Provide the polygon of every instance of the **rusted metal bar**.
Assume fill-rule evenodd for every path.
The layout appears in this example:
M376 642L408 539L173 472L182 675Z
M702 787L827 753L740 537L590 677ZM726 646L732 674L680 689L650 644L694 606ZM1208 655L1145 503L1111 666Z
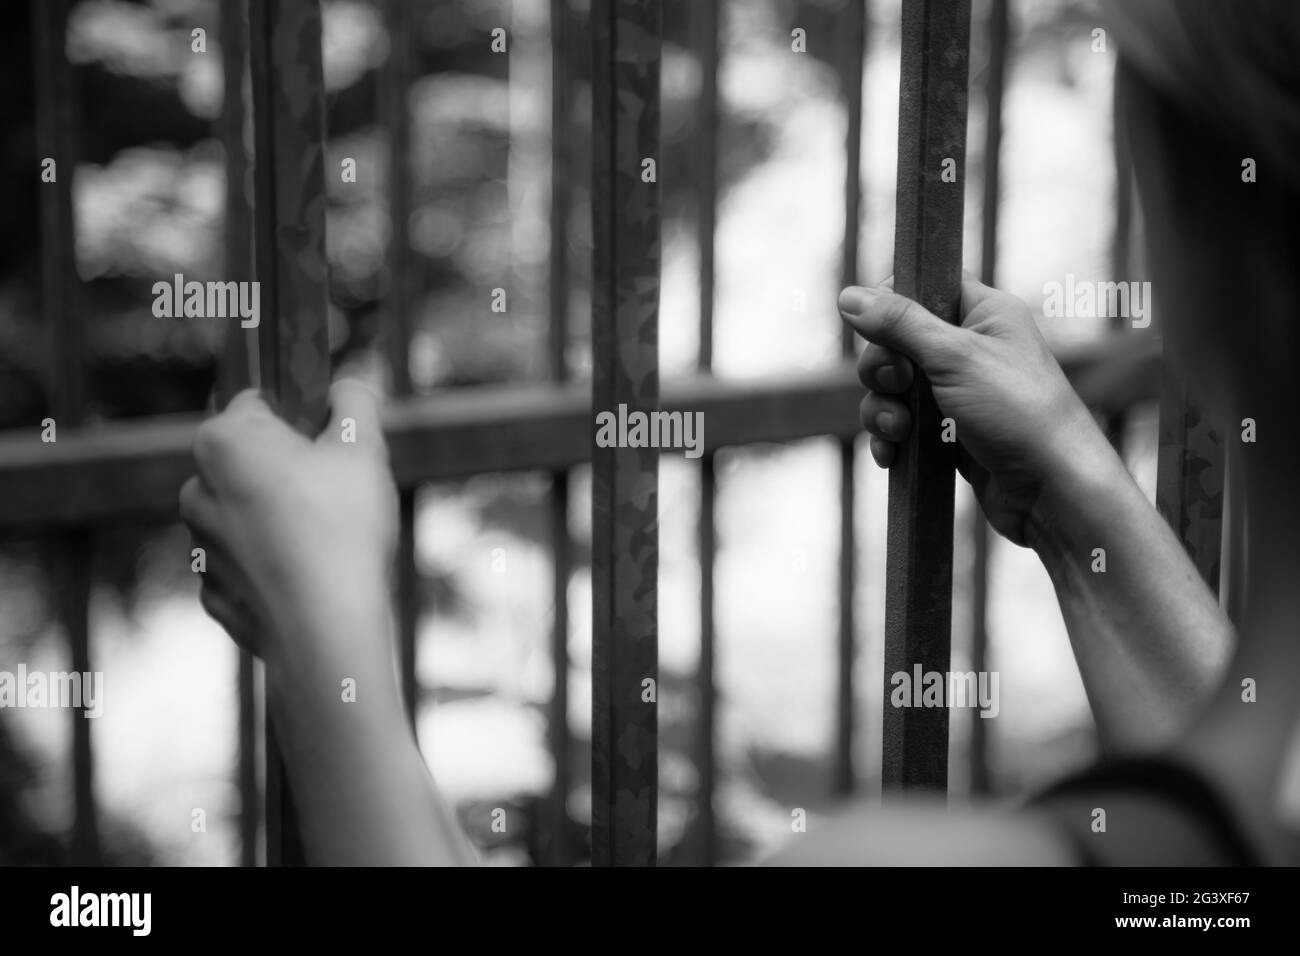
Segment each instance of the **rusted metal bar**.
M1240 444L1225 443L1225 456L1223 538L1219 596L1225 613L1239 630L1243 627L1247 598L1248 572L1247 561L1248 513L1245 482L1242 466Z
M714 800L717 784L716 749L716 632L715 609L716 517L716 460L710 449L701 458L701 503L697 536L700 573L700 643L696 685L698 708L695 739L698 779L695 832L697 843L694 856L698 865L711 866L717 862L717 830ZM718 85L720 1L692 5L692 22L701 70L701 90L697 101L695 175L699 269L699 352L697 366L701 373L711 374L715 299L715 250L718 176L717 149L720 114Z
M892 674L937 671L946 674L950 666L953 500L956 444L941 441L941 416L925 376L920 371L908 398L914 425L910 438L901 445L890 473L886 576L885 690L882 781L886 792L917 788L947 789L948 709L891 705ZM895 289L946 321L955 322L959 316L970 15L970 0L923 0L904 5L902 23L895 277ZM944 168L955 171L955 181L944 182Z
M836 735L833 784L835 792L841 795L851 793L855 786L853 747L855 720L854 668L856 659L856 633L853 602L856 581L855 486L856 437L840 441L841 532L838 591L839 619L838 642ZM866 43L866 0L847 0L841 37L843 44L841 78L847 113L844 235L840 278L842 287L857 284L861 211L861 149L864 63ZM852 329L841 324L841 352L846 358L855 355Z
M568 615L568 588L573 558L569 526L569 474L564 468L552 471L549 506L552 552L552 594L553 612L550 645L553 691L548 710L548 742L554 763L554 776L551 790L545 862L555 867L570 864L568 797L572 787L572 744L568 721L569 690ZM569 10L567 0L550 0L550 35L552 74L551 125L550 228L548 338L549 372L551 382L562 383L568 379L567 330L570 300L569 287L568 222L572 207L570 102L572 90Z
M1160 408L1156 505L1179 538L1202 578L1217 595L1219 589L1224 499L1224 451L1221 431L1201 402L1192 384L1174 355L1165 353Z
M981 230L981 282L990 287L996 284L1000 197L1000 152L1003 124L1003 97L1005 86L1009 23L1008 0L990 0L986 26L988 57L984 80L986 119L983 159L984 165ZM988 670L988 642L987 619L989 532L987 520L977 502L972 514L972 622L971 653L972 667L978 673ZM988 726L984 720L972 720L970 748L970 788L973 793L987 793L990 787Z
M593 118L593 415L626 405L629 410L654 411L659 405L657 357L660 248L660 192L644 160L659 162L661 7L659 0L600 0L591 9ZM657 453L651 448L599 447L593 423L592 428L593 496L593 652L592 865L654 865L656 861L657 767L657 498Z
M78 157L77 128L77 92L66 53L66 33L70 3L66 0L36 0L32 3L36 101L37 154L33 175L43 175L45 159L54 160L54 181L40 181L40 288L49 364L50 410L60 437L66 441L82 420L84 408L84 338L79 296L80 284L76 270L72 191ZM89 603L92 580L93 537L87 528L70 528L50 539L51 574L58 597L58 616L68 643L72 671L90 672ZM70 852L74 863L99 864L101 856L94 792L91 726L79 709L71 709L74 814Z
M223 236L226 280L241 282L250 280L252 271L251 254L252 235L251 208L245 189L249 166L244 134L247 112L244 97L244 84L247 74L247 8L243 0L233 0L221 9L219 26L224 86L223 103L217 126L225 157L225 219ZM239 710L236 783L240 798L239 832L241 866L257 865L258 839L263 804L257 780L256 739L259 732L256 705L256 672L253 656L240 648L237 675ZM217 404L220 408L251 383L249 336L256 333L244 330L237 322L227 324L222 352L217 371Z
M262 391L275 398L278 413L297 430L314 437L327 420L330 361L328 333L328 269L325 255L324 114L320 0L268 0L250 5L250 46L255 138L255 248L263 315L259 328L259 365ZM296 865L304 860L290 795L275 740L273 710L268 701L267 766L267 858L269 865Z
M225 157L225 219L223 236L226 279L232 281L248 281L252 271L250 251L252 243L251 205L245 190L249 161L244 136L248 113L243 96L248 64L248 22L246 0L231 0L222 6L219 25L224 88L222 108L216 126ZM226 325L223 351L217 372L217 401L222 408L236 393L250 386L251 378L249 337L256 334L235 321Z
M389 138L388 188L390 236L387 252L385 298L385 337L393 394L400 397L411 394L412 384L409 367L411 265L409 223L411 203L410 176L410 122L407 99L412 76L412 40L411 5L403 0L384 0L383 11L389 38L389 58L379 71L380 118ZM401 685L408 719L414 727L418 701L416 670L419 583L414 530L416 488L403 488L399 494L399 532L396 558L395 603Z
M29 432L0 432L0 529L35 529L111 522L123 518L174 518L176 492L193 471L190 447L199 416L187 414L105 422L48 446L34 447ZM590 389L582 384L551 385L524 383L460 388L392 403L382 412L392 465L399 488L497 471L556 470L590 461ZM711 450L761 442L784 442L822 435L847 437L861 432L856 409L862 393L852 361L834 367L749 380L718 379L710 375L690 375L663 383L662 404L666 411L700 411L707 417ZM1157 399L1161 351L1157 337L1144 337L1140 343L1126 333L1059 356L1068 379L1090 407Z

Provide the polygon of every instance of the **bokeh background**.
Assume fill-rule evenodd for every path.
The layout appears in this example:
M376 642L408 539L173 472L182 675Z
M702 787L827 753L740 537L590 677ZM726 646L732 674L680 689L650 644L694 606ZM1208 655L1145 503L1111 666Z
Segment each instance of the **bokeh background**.
M83 285L88 422L205 409L212 389L224 322L154 319L150 286L161 277L222 278L225 157L215 128L223 97L216 0L83 0L75 5L66 44L78 76L81 161L75 172L76 267ZM545 378L551 73L548 0L411 0L417 79L410 91L412 295L410 372L416 391ZM836 662L839 460L834 439L722 451L717 460L718 819L722 862L751 862L788 833L792 806L817 814L830 806ZM845 108L833 60L841 0L730 0L722 6L715 372L738 379L833 366L839 359L836 296L842 238ZM238 862L236 648L199 608L187 533L179 525L114 525L94 535L91 658L105 675L105 714L93 722L95 785L107 861L229 866ZM415 540L421 577L419 740L439 783L472 822L474 807L512 807L527 821L549 789L553 764L545 741L551 612L546 475L510 473L421 488ZM1031 304L1052 344L1064 352L1105 334L1106 320L1042 318L1043 282L1108 277L1116 222L1111 98L1114 52L1093 52L1096 5L1080 0L1014 0L1003 140L998 283ZM995 540L989 562L990 668L1001 673L1000 715L988 722L991 797L1014 800L1095 754L1094 729L1050 584L1032 553ZM355 157L357 183L330 182L331 337L339 364L364 355L377 343L387 239L387 132L376 122L377 72L391 41L376 5L362 0L326 0L324 64L329 99L327 171ZM30 8L20 2L0 38L0 110L5 114L0 191L0 428L34 429L52 405L42 343ZM665 863L680 862L694 795L692 675L698 658L698 466L671 454L661 459L661 852ZM665 379L693 370L698 349L698 257L690 161L702 64L689 46L687 0L667 0L663 82L661 365ZM0 821L12 858L60 860L72 816L69 716L63 710L0 710ZM864 98L861 276L874 283L892 271L900 0L870 3ZM858 765L862 792L878 790L886 478L858 443ZM0 539L0 669L68 667L41 537ZM571 727L577 744L571 815L587 820L590 693L589 476L579 468L570 486L576 567L569 586ZM577 378L590 372L588 144L576 138L570 244L570 360ZM1127 415L1123 450L1142 487L1154 495L1155 411L1144 403ZM971 545L957 534L954 669L969 666ZM474 830L491 863L532 863L528 826L495 834ZM969 711L953 715L953 791L968 790ZM983 102L972 94L967 180L982 178ZM968 188L967 267L979 271L980 189ZM586 67L578 66L569 113L578 130L591 114ZM987 65L979 25L989 5L976 0L972 79ZM958 528L969 528L971 497L959 481ZM489 310L494 287L512 290L507 314ZM509 30L508 54L490 52L493 28ZM791 53L790 30L808 31L807 53ZM207 29L207 54L190 51L193 28ZM207 832L191 831L192 809L206 809Z

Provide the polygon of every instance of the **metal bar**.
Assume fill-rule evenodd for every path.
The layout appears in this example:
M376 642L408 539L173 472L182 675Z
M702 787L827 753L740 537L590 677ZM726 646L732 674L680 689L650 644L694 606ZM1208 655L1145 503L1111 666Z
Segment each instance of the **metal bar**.
M554 685L548 713L548 743L554 762L554 776L550 798L549 837L545 862L552 866L568 866L572 861L572 851L569 845L570 821L568 810L568 798L572 788L572 741L568 723L569 692L568 615L568 585L573 563L573 552L568 523L569 476L565 470L552 472L549 504L553 559L552 598L554 607L550 640L550 649Z
M1000 153L1003 123L1003 102L1009 29L1008 0L991 0L986 24L988 55L984 86L986 114L981 232L981 282L989 286L995 286L1000 204ZM972 626L971 653L972 667L978 673L988 669L988 642L987 619L989 532L987 520L977 502L972 517L973 566L972 571ZM972 720L970 750L970 788L973 793L987 793L990 787L989 744L988 729L985 720Z
M245 189L249 163L243 135L247 114L244 98L244 83L247 73L247 9L243 0L234 0L222 8L219 24L224 86L223 103L217 125L225 156L225 204L224 243L226 279L245 282L251 276L252 211ZM258 834L261 822L262 802L257 779L256 738L259 731L256 708L256 676L254 660L249 652L240 648L236 683L239 707L236 783L240 798L239 832L241 865L251 867L257 864ZM217 371L217 406L223 408L234 395L251 385L249 334L237 323L227 324L221 358Z
M328 270L325 254L324 113L320 0L268 0L250 5L250 44L255 136L255 223L257 271L265 317L259 327L259 362L262 390L277 403L277 413L299 431L315 436L327 418L330 363L328 332ZM303 863L302 847L274 733L274 711L268 701L267 766L267 858L269 865L293 865Z
M647 412L659 407L657 356L660 247L659 184L643 179L643 159L659 160L661 8L660 0L605 0L592 6L593 94L593 413L627 408ZM592 865L654 865L656 861L657 754L657 453L651 448L599 447L593 433L593 648Z
M1244 623L1244 613L1247 606L1248 567L1246 563L1248 534L1246 488L1241 459L1241 444L1225 443L1224 505L1220 596L1222 608L1240 632Z
M696 836L696 862L704 867L717 864L717 831L714 801L717 784L716 747L716 633L715 604L716 528L715 524L716 460L711 449L701 458L701 503L697 538L700 570L700 645L696 685L698 700L695 761L698 773ZM717 147L720 116L718 84L720 1L695 4L691 8L702 75L700 95L697 102L696 175L697 240L699 260L699 352L697 366L702 374L712 373L715 290L715 251L717 203Z
M836 793L844 795L852 792L855 786L853 751L855 698L854 673L856 646L853 599L855 588L855 460L856 440L855 436L840 441L841 534L838 589L839 619L838 642L836 732L833 786ZM861 210L861 148L864 64L866 41L866 0L848 0L842 35L844 46L842 56L841 78L847 113L844 231L841 271L841 286L857 285ZM841 352L846 358L854 355L854 337L847 325L841 324Z
M29 431L0 432L0 529L32 529L175 517L175 494L194 470L190 448L199 416L189 414L105 422L48 446L32 443ZM459 388L391 403L382 412L392 466L399 487L502 471L553 471L590 461L590 389L577 383L561 387L526 383ZM825 435L845 438L861 432L856 409L862 393L852 362L835 367L766 377L762 380L720 380L712 376L689 375L664 383L662 405L666 411L701 411L707 417L711 450L763 442L784 442ZM1124 334L1058 357L1069 380L1090 408L1157 399L1161 354L1158 338ZM1123 364L1121 377L1110 373Z
M217 124L217 133L222 143L226 162L224 245L226 279L236 281L248 281L252 270L250 251L252 240L251 206L246 191L249 161L244 138L247 111L244 99L244 85L247 74L248 36L247 6L244 0L231 0L222 7L219 25L224 87L222 109ZM233 322L226 325L223 356L218 364L217 389L218 404L223 407L235 394L249 386L251 379L249 337L256 334Z
M548 742L554 763L554 777L550 796L549 829L545 862L556 867L570 864L568 797L572 787L572 745L568 722L569 693L568 612L567 594L573 559L569 527L569 474L564 468L552 471L549 505L553 565L552 586L553 619L549 643L554 686L548 713ZM569 378L566 358L569 290L568 222L572 207L569 105L571 95L570 28L567 0L550 0L550 31L552 74L548 347L550 380L560 384Z
M385 300L386 340L393 395L406 396L413 390L409 367L411 263L409 236L409 213L411 208L409 114L406 101L412 76L412 42L411 5L403 0L385 0L383 9L391 52L379 75L381 121L389 135L388 197L390 236L387 252ZM414 727L418 702L416 667L419 580L414 529L416 488L403 488L399 494L399 531L396 564L395 600L400 673L403 697L409 722Z
M1165 356L1160 411L1156 500L1157 508L1175 532L1201 576L1217 595L1220 582L1225 463L1222 435L1175 357L1167 352Z
M84 405L84 341L76 267L72 191L79 149L75 137L78 93L66 55L65 39L70 5L68 0L34 1L32 5L34 44L38 167L47 159L55 161L55 181L40 183L41 303L47 338L51 413L65 440L82 421ZM90 672L89 603L92 580L93 537L87 528L72 528L54 535L50 543L51 574L58 597L58 616L68 642L72 670ZM101 856L95 800L91 724L79 710L70 710L72 725L73 791L72 860L80 865L99 864Z
M56 181L41 183L39 208L42 245L41 268L42 309L46 322L52 406L59 428L78 426L84 403L84 335L77 300L79 285L76 271L72 188L79 154L76 139L78 93L66 55L65 40L71 0L32 0L34 43L38 169L46 158L55 160Z
M719 25L723 0L696 4L691 6L701 68L701 87L697 104L695 170L695 188L697 207L697 237L699 261L699 350L697 366L702 373L712 370L715 296L716 225L718 182L717 155L720 115L718 80L720 54L719 41Z
M941 417L928 383L919 371L908 401L915 425L910 438L901 446L890 474L886 578L885 694L882 781L886 792L915 788L947 789L948 709L890 705L892 674L950 670L953 494L956 444L941 442ZM895 278L895 291L914 299L945 321L956 322L959 313L970 14L970 0L925 0L904 5L902 24ZM941 180L946 159L955 164L956 182Z

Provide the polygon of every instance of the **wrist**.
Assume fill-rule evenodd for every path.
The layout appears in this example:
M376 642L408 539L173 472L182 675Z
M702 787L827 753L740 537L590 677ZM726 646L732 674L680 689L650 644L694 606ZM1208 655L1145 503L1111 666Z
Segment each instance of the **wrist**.
M298 679L332 679L335 688L343 677L386 672L392 668L395 658L387 590L381 575L367 579L358 577L300 591L290 591L271 607L264 656L269 684L287 689Z
M1090 530L1098 530L1115 504L1135 493L1140 494L1122 460L1089 416L1078 428L1062 430L1058 437L1064 439L1054 464L1049 470L1026 520L1026 542L1051 569L1050 559L1088 543ZM1085 553L1092 553L1090 543Z

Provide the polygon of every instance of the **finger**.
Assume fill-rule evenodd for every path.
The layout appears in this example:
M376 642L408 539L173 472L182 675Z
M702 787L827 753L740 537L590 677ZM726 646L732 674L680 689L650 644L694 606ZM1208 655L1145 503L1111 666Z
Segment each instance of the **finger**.
M221 529L218 501L200 476L195 475L190 477L183 485L178 496L178 508L181 519L194 533L196 537L211 538Z
M872 434L892 442L904 441L909 434L912 426L911 416L906 404L897 397L871 392L861 400L859 411L860 422L865 430Z
M351 436L357 445L374 450L383 449L385 445L379 408L379 396L377 392L358 378L342 378L335 382L330 388L331 420L317 441L338 441L341 436Z
M272 410L259 390L254 388L248 388L239 392L226 404L224 412L233 415L273 415Z
M222 496L245 485L261 462L276 460L274 450L308 441L279 417L255 390L245 390L233 398L225 411L200 423L194 434L192 452L198 474L214 495Z
M968 272L964 272L961 287L960 314L963 321L967 318L976 307L987 301L1007 294L993 287L985 285Z
M252 646L257 634L250 614L235 598L210 582L205 580L199 596L200 604L210 617L217 621L238 644L251 652L256 653L256 649Z
M963 331L946 323L912 300L890 292L854 286L844 289L839 296L839 307L844 318L856 332L869 341L907 355L927 371L948 365L959 352L962 342Z
M897 447L892 443L873 435L869 440L869 447L873 458L879 467L887 469L892 465Z
M907 358L883 346L869 343L858 358L857 370L859 378L863 385L871 390L897 394L905 393L913 381L913 366Z

